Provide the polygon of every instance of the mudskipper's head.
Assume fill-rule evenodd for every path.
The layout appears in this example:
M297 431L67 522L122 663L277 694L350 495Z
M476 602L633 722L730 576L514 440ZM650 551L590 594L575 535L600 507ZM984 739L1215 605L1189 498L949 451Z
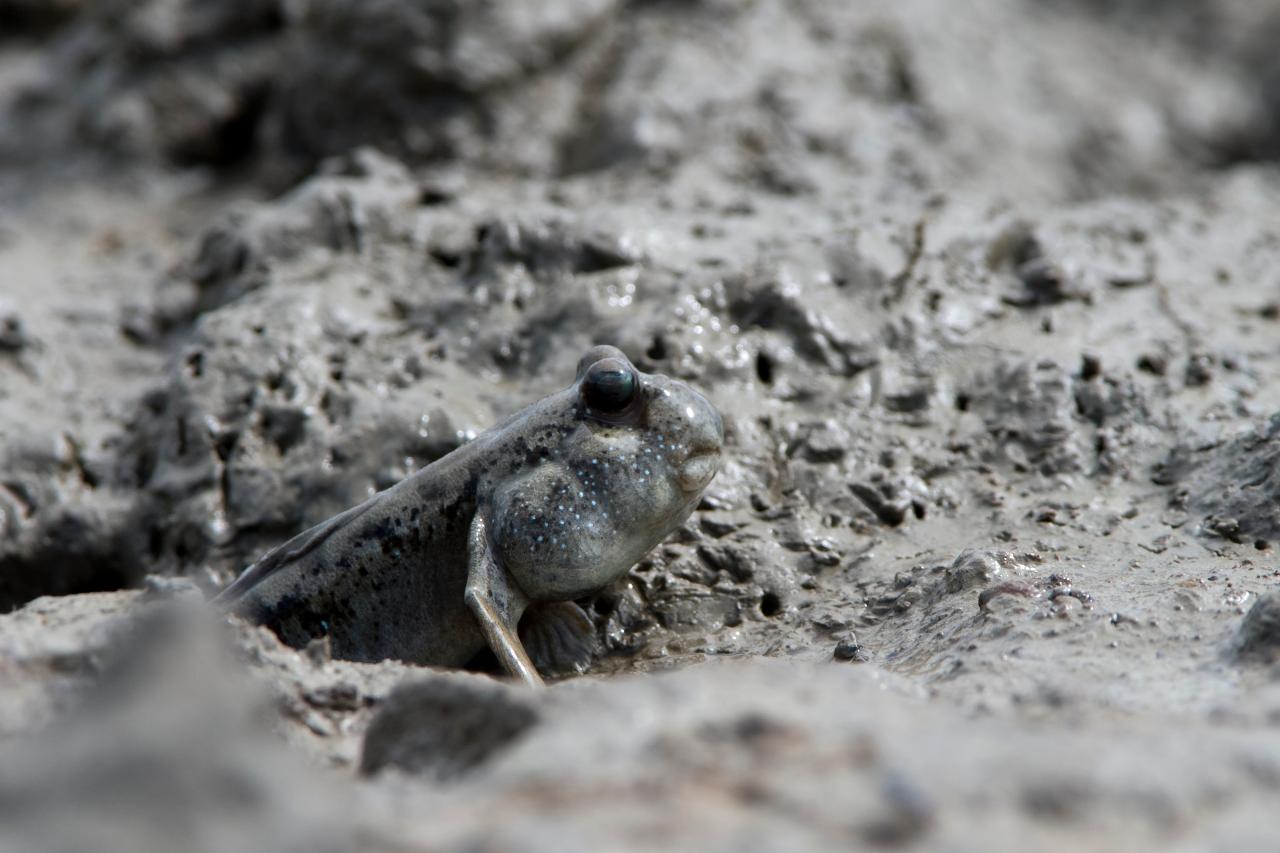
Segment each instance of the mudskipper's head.
M582 440L583 450L599 442L620 453L620 460L630 451L630 473L647 482L664 479L671 488L670 501L681 504L681 497L700 495L718 470L723 439L723 419L706 398L685 383L659 374L644 374L637 370L619 349L603 345L589 350L580 361L576 375L581 417L595 440Z
M601 345L588 351L580 360L574 385L543 403L568 427L547 460L531 469L497 499L505 562L527 592L536 597L573 598L601 588L619 577L690 516L719 467L723 436L723 419L705 397L680 380L639 371L618 348Z

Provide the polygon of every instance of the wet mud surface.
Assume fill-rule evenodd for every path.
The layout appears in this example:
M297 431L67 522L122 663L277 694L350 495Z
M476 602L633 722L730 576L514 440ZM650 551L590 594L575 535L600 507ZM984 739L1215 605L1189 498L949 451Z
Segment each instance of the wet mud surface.
M1269 3L1032 2L914 3L306 2L0 3L0 612L0 815L0 839L18 849L171 849L179 836L198 849L440 849L945 847L949 849L1263 849L1277 843L1270 808L1280 773L1280 120L1277 10ZM580 353L595 342L619 345L638 366L690 381L724 414L724 466L688 524L588 606L600 641L590 672L535 697L479 674L337 661L240 624L208 625L197 602L275 544L384 488L570 379ZM134 810L181 816L145 830L120 816ZM182 765L185 787L161 783ZM77 774L89 754L101 776Z

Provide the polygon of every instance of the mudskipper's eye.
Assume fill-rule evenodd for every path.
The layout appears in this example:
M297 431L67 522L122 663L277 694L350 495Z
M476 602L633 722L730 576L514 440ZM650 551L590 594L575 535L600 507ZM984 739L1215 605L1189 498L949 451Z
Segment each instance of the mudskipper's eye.
M636 375L624 361L614 358L606 358L597 362L590 367L582 381L581 390L582 397L589 407L597 411L607 413L617 413L626 408L635 398L639 385Z

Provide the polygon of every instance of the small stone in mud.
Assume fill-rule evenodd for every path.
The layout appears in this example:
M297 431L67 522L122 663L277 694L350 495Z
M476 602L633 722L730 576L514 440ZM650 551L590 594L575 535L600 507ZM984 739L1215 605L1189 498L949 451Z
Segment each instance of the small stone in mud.
M1236 644L1236 653L1239 658L1252 661L1271 662L1280 659L1280 592L1271 592L1260 597L1244 618L1237 633Z
M833 653L834 661L862 663L867 662L872 658L858 643L856 636L851 633L836 644Z

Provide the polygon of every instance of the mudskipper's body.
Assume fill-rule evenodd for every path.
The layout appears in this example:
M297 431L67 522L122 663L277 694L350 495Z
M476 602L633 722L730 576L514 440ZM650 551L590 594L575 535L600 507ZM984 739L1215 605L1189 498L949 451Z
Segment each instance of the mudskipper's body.
M325 636L335 657L369 661L393 658L419 663L461 667L488 644L508 672L534 685L541 681L515 630L529 604L569 601L599 590L617 579L689 516L718 468L723 432L721 417L705 398L677 379L640 373L615 347L595 347L582 357L573 386L530 406L451 453L363 503L287 541L246 570L217 600L232 611L273 629L285 642L298 647Z

